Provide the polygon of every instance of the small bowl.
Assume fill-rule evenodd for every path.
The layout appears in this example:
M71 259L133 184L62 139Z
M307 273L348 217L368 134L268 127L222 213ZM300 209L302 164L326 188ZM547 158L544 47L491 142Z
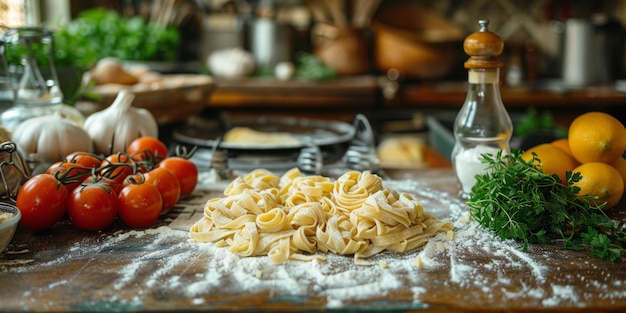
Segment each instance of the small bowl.
M15 206L11 204L5 203L0 203L0 253L5 249L12 239L17 228L19 221L21 217L21 213L19 209ZM1 217L6 214L12 214L12 216L5 220Z

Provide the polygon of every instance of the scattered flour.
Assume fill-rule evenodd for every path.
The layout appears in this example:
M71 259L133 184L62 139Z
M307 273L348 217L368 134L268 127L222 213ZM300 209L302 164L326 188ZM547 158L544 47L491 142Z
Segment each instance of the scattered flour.
M100 253L115 252L130 238L144 238L141 256L115 269L112 286L116 291L146 285L130 299L119 299L117 294L110 300L123 301L139 306L152 290L167 290L188 298L191 304L199 306L207 304L206 296L217 293L231 295L246 293L260 293L269 291L272 296L308 299L312 296L325 299L327 308L341 308L364 299L383 299L387 295L396 291L411 292L408 302L420 308L424 308L423 299L432 284L429 274L438 273L453 298L457 290L471 291L471 297L492 300L495 307L507 305L507 301L531 301L547 307L563 305L584 307L586 303L598 300L588 297L588 291L572 287L583 283L588 289L601 290L608 301L626 299L626 281L623 275L616 280L607 272L605 281L594 280L584 273L553 273L537 259L541 251L520 252L516 242L501 240L481 229L476 222L470 220L464 203L454 196L432 189L416 181L395 181L386 183L392 189L416 193L421 200L426 211L440 218L454 221L454 239L445 234L440 234L430 240L423 249L405 253L382 253L370 258L372 266L356 266L352 257L329 254L325 262L315 260L308 262L290 261L284 264L272 264L267 256L243 258L213 244L191 242L188 232L164 226L153 229L121 231L105 237L96 245L82 241L73 244L66 255L57 256L43 263L27 264L1 269L18 272L54 268L73 258L88 257ZM45 287L60 288L70 285L72 281L71 277ZM513 280L505 273L523 273L521 281ZM567 284L574 281L578 284Z

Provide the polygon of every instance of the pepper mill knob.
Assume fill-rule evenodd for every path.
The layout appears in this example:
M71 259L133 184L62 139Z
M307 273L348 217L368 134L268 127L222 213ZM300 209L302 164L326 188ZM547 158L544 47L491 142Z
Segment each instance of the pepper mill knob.
M464 67L468 69L473 68L500 68L502 65L502 61L497 57L502 53L504 44L502 39L496 34L488 30L489 20L479 20L480 30L469 35L466 38L463 45L465 53L471 57L464 63Z

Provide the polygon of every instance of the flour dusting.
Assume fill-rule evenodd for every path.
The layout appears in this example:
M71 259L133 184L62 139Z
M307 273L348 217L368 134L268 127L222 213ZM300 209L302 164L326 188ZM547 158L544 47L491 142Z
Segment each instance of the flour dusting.
M438 292L443 296L454 297L462 293L472 298L490 301L495 308L522 301L546 307L565 306L583 306L599 299L589 298L590 290L596 290L595 294L602 294L605 301L623 301L626 296L626 280L616 279L611 272L604 273L605 280L594 279L583 271L576 273L561 273L557 270L550 271L539 248L523 252L518 249L519 243L500 239L480 228L478 224L469 218L465 204L454 196L431 189L418 181L386 181L388 188L417 194L426 212L454 222L454 236L439 234L431 239L422 249L405 253L381 253L370 258L371 266L356 265L352 257L330 254L325 255L326 261L290 261L284 264L274 264L266 257L240 257L211 243L192 242L187 231L175 229L165 226L143 230L126 230L103 236L97 244L80 241L72 244L68 254L55 256L44 262L23 264L6 268L0 270L20 272L56 270L75 259L88 259L91 263L99 253L126 253L127 243L140 238L142 244L135 247L138 257L111 267L111 287L115 290L137 290L131 298L123 299L120 294L104 294L108 299L140 307L154 292L175 294L189 299L189 303L198 307L209 304L215 294L228 296L269 292L270 296L277 299L322 299L328 308L342 308L363 300L376 301L396 292L403 291L404 305L413 305L417 308L424 308L424 299ZM45 287L62 288L71 285L73 277L68 277ZM30 290L23 295L29 300L47 291L43 287ZM444 288L440 290L432 290L434 276ZM581 260L575 260L583 263L580 268L590 268ZM524 277L520 281L510 277ZM572 287L584 285L584 289ZM28 300L23 307L28 308Z

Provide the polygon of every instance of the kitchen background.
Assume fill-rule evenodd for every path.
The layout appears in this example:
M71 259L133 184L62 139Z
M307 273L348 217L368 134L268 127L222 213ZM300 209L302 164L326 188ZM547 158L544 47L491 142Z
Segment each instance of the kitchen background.
M490 19L490 30L501 36L505 43L501 84L504 103L513 115L524 114L530 108L549 113L564 126L577 114L590 109L607 111L624 121L623 107L626 102L624 27L626 23L626 1L538 0L527 1L499 0L460 1L456 0L254 0L171 0L104 0L62 1L10 0L0 3L0 24L11 26L42 24L52 27L74 19L83 11L97 7L112 9L128 17L139 15L162 24L176 27L182 35L175 62L168 62L162 72L216 72L209 65L209 58L214 52L235 47L251 52L257 65L257 72L240 72L231 77L218 76L218 86L209 99L203 115L214 116L227 112L259 114L274 113L351 120L357 112L366 114L380 133L428 130L427 116L454 116L464 101L467 73L463 66L466 57L462 48L463 38L478 29L478 19ZM311 85L279 78L273 70L282 61L294 62L303 52L318 57L338 75L330 80L317 71Z
M612 37L602 44L602 56L598 55L595 59L604 59L605 54L608 58L604 64L611 73L601 81L622 78L624 58L622 25L626 22L626 2L618 0L591 1L553 0L516 1L512 0L478 0L470 1L448 0L441 1L427 0L383 0L377 9L373 4L371 10L376 10L383 22L415 32L445 27L456 27L461 32L460 39L477 29L477 20L484 18L491 20L490 28L505 40L506 54L506 63L510 68L522 64L524 80L562 75L561 63L567 50L565 44L565 30L568 19L587 19L599 34ZM181 30L184 42L180 55L183 60L196 58L203 60L215 49L237 45L253 50L254 27L250 27L256 20L268 17L290 30L277 35L284 37L275 39L274 57L279 59L293 57L298 50L312 50L311 31L316 21L321 20L309 9L321 6L314 4L319 1L287 0L266 1L262 0L248 1L198 0L194 1L176 1L171 24L177 25ZM96 6L112 8L129 15L138 14L150 15L148 8L142 9L142 4L160 6L166 11L168 1L129 1L91 0L91 1L70 1L70 16L74 17L82 10ZM594 40L601 40L580 32L580 46L594 45ZM457 78L463 78L464 71L463 67L456 66L448 73ZM349 9L341 10L346 15L354 14L346 4L351 1L329 1L338 2ZM377 0L361 0L356 6L365 7L368 3L377 3ZM367 18L359 26L367 30L371 28ZM440 21L428 16L439 13L444 20ZM425 21L419 20L426 13ZM458 36L448 34L442 36Z
M366 7L373 3L369 11L378 14L380 20L416 33L442 27L447 31L460 31L460 34L441 34L451 39L461 38L477 29L477 20L484 18L491 20L490 28L504 39L506 51L505 58L508 67L523 66L523 80L562 75L561 62L567 50L565 44L565 31L568 20L581 18L590 21L597 37L606 36L610 39L602 43L602 56L607 55L609 60L602 60L610 74L601 81L623 78L623 26L626 21L626 2L618 0L591 1L553 0L516 1L512 0L480 0L470 1L448 0L439 1L429 0L353 0L353 7L362 7L362 11L368 11ZM169 16L167 23L180 29L183 41L179 55L180 60L196 59L204 61L210 52L223 47L241 46L250 50L254 48L254 25L256 21L270 17L286 31L278 34L272 52L275 60L293 57L298 50L313 50L311 39L313 26L321 19L315 12L325 1L287 0L189 0L185 1L141 0L36 1L30 0L8 0L0 4L0 23L5 26L35 25L43 23L52 27L76 17L84 10L95 7L112 8L128 16L141 15L154 18L158 14ZM328 1L338 3L346 8L339 11L345 15L357 15L356 10L348 5L349 1ZM579 33L582 46L598 43L598 39L591 35ZM464 71L462 67L454 66L448 74L462 79ZM369 31L373 27L367 15L357 27ZM458 45L453 47L456 53L463 54ZM443 20L427 16L438 13ZM372 48L370 34L368 49ZM450 78L445 75L436 78ZM263 30L256 30L258 35Z

